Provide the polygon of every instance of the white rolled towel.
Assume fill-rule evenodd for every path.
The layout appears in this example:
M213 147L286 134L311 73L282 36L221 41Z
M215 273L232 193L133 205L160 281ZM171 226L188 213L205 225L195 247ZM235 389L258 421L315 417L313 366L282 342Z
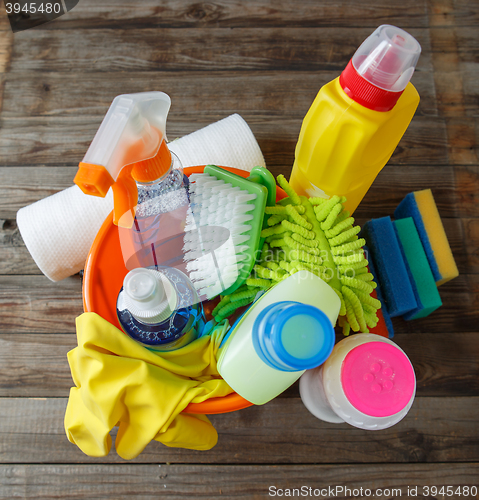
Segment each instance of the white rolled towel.
M17 211L17 225L27 248L42 273L53 281L59 281L78 272L83 269L90 248L102 224L113 208L113 198L111 188L105 198L86 195L75 185ZM170 148L180 159L184 167L208 164L214 164L242 169L248 171L257 165L265 166L264 158L257 142L249 126L240 115L234 114L168 144Z

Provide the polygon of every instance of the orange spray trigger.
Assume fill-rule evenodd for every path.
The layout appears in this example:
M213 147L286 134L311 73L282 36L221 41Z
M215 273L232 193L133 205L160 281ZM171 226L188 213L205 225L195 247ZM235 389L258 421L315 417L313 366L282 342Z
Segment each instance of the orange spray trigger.
M131 176L131 172L132 166L129 166L121 171L117 180L112 187L114 200L113 221L115 225L128 229L132 227L134 220L138 198L138 192L136 183Z
M155 181L165 175L168 171L172 162L171 153L165 141L161 139L161 144L158 152L155 157L136 163L133 167L131 175L138 182L146 183Z
M106 168L100 165L88 164L81 162L79 165L79 169L74 179L74 183L78 185L83 192L92 196L105 197L109 189L114 183L113 179L106 169Z

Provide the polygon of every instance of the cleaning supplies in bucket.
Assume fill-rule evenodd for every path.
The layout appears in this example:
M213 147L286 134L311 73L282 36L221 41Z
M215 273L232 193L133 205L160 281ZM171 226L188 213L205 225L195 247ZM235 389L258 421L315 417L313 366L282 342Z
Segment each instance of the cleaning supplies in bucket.
M269 172L261 167L251 176L252 182L213 166L208 166L206 173L198 175L190 194L188 190L189 179L184 175L181 164L169 150L165 140L166 119L170 104L169 96L160 92L118 96L113 102L79 168L75 181L87 195L104 196L111 186L114 193L113 221L118 226L122 252L127 270L161 265L180 269L190 275L201 296L199 300L210 299L224 291L231 292L246 279L254 263L262 226L266 200L275 203L275 181ZM210 234L207 228L214 211L223 216L216 225L222 235L214 231L212 241L207 241ZM208 213L204 228L202 215L206 209ZM208 189L212 175L215 179L213 189ZM211 265L205 266L204 260L212 257ZM221 246L224 251L213 254ZM219 183L227 190L219 190ZM269 184L271 192L262 184ZM193 199L190 206L189 194ZM236 199L226 199L234 195Z
M125 332L146 347L162 351L180 348L196 339L204 323L203 307L199 300L195 289L186 275L177 269L158 266L154 268L138 268L131 271L126 275L117 302L117 313L119 322Z
M414 401L416 386L414 370L410 361L402 349L389 339L373 334L358 334L341 341L335 346L331 355L323 365L315 369L305 372L300 381L300 395L305 406L314 416L326 422L335 423L346 422L353 426L368 430L381 430L392 426L406 416Z
M295 153L295 160L290 180L292 187L301 195L328 197L335 195L347 197L345 208L352 214L381 170L386 164L407 128L419 103L419 94L410 82L422 48L416 39L402 29L389 25L382 25L363 42L339 77L321 88L303 121Z
M280 394L298 379L307 368L320 365L330 354L334 344L334 334L333 325L336 321L340 308L340 300L334 290L321 279L308 271L300 271L280 282L259 298L231 328L220 347L218 361L218 371L224 379L239 395L257 405L264 404Z

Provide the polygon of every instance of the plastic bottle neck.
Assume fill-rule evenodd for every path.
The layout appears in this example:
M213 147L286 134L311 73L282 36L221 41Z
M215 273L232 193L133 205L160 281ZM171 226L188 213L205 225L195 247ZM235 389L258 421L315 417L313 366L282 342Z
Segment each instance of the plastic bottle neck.
M362 106L369 109L380 112L386 112L393 109L404 90L396 92L388 91L380 88L372 84L358 74L351 59L339 78L339 82L341 87L347 96Z
M166 176L172 168L172 156L167 145L165 140L162 140L157 154L152 158L137 163L132 167L131 175L135 181L143 184L157 182Z

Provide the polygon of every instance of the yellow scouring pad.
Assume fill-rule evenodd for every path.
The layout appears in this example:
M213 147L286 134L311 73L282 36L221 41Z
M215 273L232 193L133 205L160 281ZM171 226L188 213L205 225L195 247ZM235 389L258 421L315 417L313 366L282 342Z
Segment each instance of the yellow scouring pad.
M435 279L437 287L458 276L459 274L435 201L430 189L426 189L408 194L401 202L395 210L394 215L396 219L401 219L409 217L413 218Z

